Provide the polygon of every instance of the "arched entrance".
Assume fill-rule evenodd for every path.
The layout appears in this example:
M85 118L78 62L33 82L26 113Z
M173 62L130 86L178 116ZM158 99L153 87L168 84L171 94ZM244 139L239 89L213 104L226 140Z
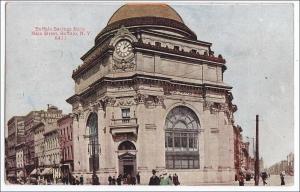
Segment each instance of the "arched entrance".
M135 156L136 149L135 145L132 142L128 141L124 141L118 146L118 150L120 155L118 156L119 160L119 174L126 175L130 174L133 176L137 175L136 174L136 154Z

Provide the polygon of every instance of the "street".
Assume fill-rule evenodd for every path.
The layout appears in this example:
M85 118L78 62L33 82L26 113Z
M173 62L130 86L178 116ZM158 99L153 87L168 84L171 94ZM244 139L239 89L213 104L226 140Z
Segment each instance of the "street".
M280 176L278 175L270 175L270 178L267 178L266 183L267 181L267 185L265 186L280 186L281 184ZM285 178L285 182L286 186L290 186L293 185L294 181L294 177L292 176L286 175ZM251 181L245 181L245 186L254 186L254 181L252 178ZM259 185L262 186L263 186L263 183L261 177L259 181ZM238 185L240 184L236 181L235 183L234 181L234 185Z

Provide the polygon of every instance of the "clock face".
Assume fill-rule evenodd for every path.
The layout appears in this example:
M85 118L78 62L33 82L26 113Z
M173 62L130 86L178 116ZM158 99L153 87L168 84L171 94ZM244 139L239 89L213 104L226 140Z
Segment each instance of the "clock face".
M131 43L127 40L121 40L123 41L119 41L116 45L116 53L121 57L125 57L129 55L130 55L131 51L132 51L132 47Z

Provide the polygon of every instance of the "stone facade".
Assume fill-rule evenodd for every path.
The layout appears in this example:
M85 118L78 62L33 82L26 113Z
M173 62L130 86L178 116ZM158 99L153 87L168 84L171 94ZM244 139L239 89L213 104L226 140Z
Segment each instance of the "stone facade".
M164 170L171 174L176 173L183 185L198 185L202 183L231 183L234 179L235 172L234 159L234 121L233 114L237 108L232 103L231 87L223 83L223 73L226 69L225 62L221 55L215 57L210 43L196 40L194 34L183 23L165 18L154 18L144 17L141 12L141 18L129 18L111 23L96 37L95 46L82 57L83 63L74 71L72 76L75 82L75 94L67 100L73 107L73 116L74 175L84 174L86 179L90 179L94 168L102 184L107 184L108 175L115 176L122 174L133 174L140 173L142 184L148 184L152 169L157 170L160 175ZM149 22L154 27L148 27Z

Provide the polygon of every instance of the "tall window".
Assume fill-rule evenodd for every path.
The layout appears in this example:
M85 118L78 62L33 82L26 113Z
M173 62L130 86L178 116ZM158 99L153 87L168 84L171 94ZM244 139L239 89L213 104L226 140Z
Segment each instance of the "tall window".
M193 111L187 107L183 106L178 106L171 110L167 116L165 123L165 138L166 160L166 167L169 169L192 169L199 168L199 154L198 135L200 126L199 119Z
M99 168L99 159L98 154L99 156L98 149L99 151L98 130L98 117L96 113L92 113L89 117L87 123L87 127L89 130L89 150L91 150L90 153L90 161L89 159L90 165L90 170L92 171L94 166L95 166L95 170L98 170ZM92 158L94 157L95 159Z

